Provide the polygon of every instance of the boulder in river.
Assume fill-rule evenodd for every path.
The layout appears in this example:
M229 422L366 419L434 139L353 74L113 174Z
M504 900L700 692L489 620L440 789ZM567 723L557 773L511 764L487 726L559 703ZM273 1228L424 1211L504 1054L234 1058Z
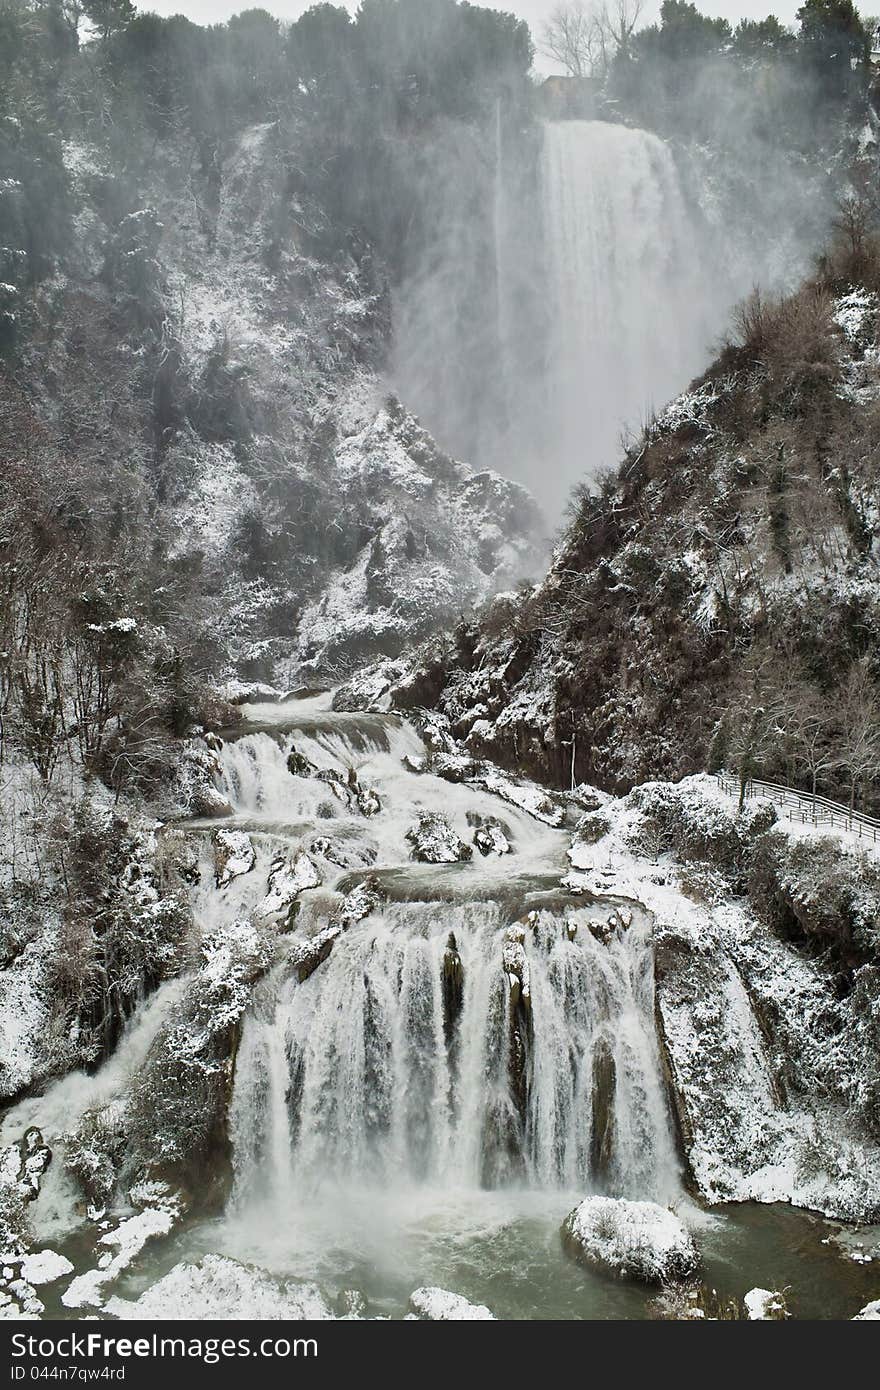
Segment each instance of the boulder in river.
M366 917L385 901L387 896L378 879L371 875L366 878L345 897L334 920L345 930Z
M268 916L276 914L291 906L302 891L319 886L322 880L320 871L309 854L298 848L290 860L282 856L273 861L268 877L268 892L260 907L261 915Z
M472 848L461 840L445 816L439 813L421 811L418 816L418 820L406 833L406 838L412 846L413 857L421 862L436 864L464 862L472 858Z
M488 817L476 828L473 838L474 844L484 857L492 855L501 856L512 852L512 848L502 823L494 817Z
M699 1269L700 1257L693 1239L680 1220L672 1211L652 1202L635 1201L601 1196L589 1196L571 1212L562 1226L563 1244L570 1255L580 1263L621 1279L630 1279L657 1285L690 1279Z
M256 861L256 851L248 835L242 831L219 829L214 831L213 837L216 883L219 888L227 886L233 879L249 872L253 869Z
M329 956L333 948L334 943L344 929L339 922L329 925L313 936L296 940L291 951L291 962L301 984L308 979L314 972Z
M474 1304L462 1296L436 1287L421 1287L413 1292L410 1298L407 1319L412 1320L496 1320L487 1306Z
M287 755L287 767L291 775L304 778L315 777L315 769L306 757L293 746Z

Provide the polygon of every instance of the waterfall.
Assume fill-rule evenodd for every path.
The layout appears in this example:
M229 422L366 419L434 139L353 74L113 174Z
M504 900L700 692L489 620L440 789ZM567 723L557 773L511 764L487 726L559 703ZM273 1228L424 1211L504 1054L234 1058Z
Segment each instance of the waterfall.
M546 886L568 837L479 786L449 782L431 773L424 744L412 725L392 715L344 714L297 703L248 712L248 722L222 747L220 787L232 807L231 822L266 840L265 863L284 846L309 850L318 831L346 847L338 862L366 865L386 885L392 899L338 937L329 956L302 982L283 956L255 992L238 1051L230 1116L238 1209L255 1202L282 1208L301 1203L329 1182L335 1190L397 1186L430 1190L604 1190L636 1196L673 1197L680 1185L654 1025L653 955L649 917L638 908L546 906ZM512 853L439 866L408 862L407 830L421 812L440 813L468 844L482 819L500 815ZM296 936L318 933L328 924L334 889L346 875L325 860L323 888L300 903ZM334 785L372 790L379 807L366 817Z
M541 161L541 190L547 303L545 444L561 477L569 481L615 463L620 454L620 436L626 427L638 427L697 371L708 345L709 328L698 290L700 239L684 202L672 152L661 139L645 131L597 121L563 121L546 123Z
M605 1189L630 1196L670 1198L678 1191L678 1173L654 1031L652 957L647 921L640 919L599 940L588 910L539 911L512 929L496 903L411 903L390 905L346 933L325 963L303 984L278 972L247 1020L238 1061L231 1115L238 1202L267 1197L285 1204L314 1195L324 1183L382 1188L392 1184L461 1188L523 1185L534 1188ZM524 938L519 977L510 973L508 950ZM461 990L446 987L454 971L460 972Z
M396 296L394 386L445 448L476 465L496 467L530 485L551 516L562 508L573 485L620 459L620 436L627 427L637 428L698 372L736 294L726 267L715 266L705 229L684 197L671 148L650 132L607 122L574 120L544 122L533 142L504 129L500 104L479 167L460 161L460 189L444 186L444 201L435 209L429 251Z

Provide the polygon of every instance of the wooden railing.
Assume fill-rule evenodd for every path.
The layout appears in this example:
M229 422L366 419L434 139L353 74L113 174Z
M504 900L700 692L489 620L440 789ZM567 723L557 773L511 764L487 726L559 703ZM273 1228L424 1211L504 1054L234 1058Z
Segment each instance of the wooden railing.
M787 817L791 821L806 824L823 825L844 830L875 842L880 842L880 820L851 809L845 805L782 785L758 779L750 779L746 784L744 797L767 799L785 808ZM727 773L717 774L716 779L724 792L738 799L740 794L739 779Z

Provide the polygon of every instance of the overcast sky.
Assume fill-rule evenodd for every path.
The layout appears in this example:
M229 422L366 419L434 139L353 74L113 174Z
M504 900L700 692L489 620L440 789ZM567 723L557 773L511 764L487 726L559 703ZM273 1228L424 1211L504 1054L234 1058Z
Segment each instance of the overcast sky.
M184 14L197 23L221 22L247 8L261 7L284 19L295 18L310 6L315 0L244 0L240 3L227 0L147 0L137 6L144 11L150 10L163 15ZM734 22L743 17L762 18L773 12L783 22L792 24L801 0L697 0L698 8L712 16L724 16ZM529 22L535 41L539 42L542 23L560 0L500 0L480 0L487 7L514 12ZM645 16L649 21L659 13L660 0L646 0ZM357 0L347 0L347 7L353 11L357 8Z

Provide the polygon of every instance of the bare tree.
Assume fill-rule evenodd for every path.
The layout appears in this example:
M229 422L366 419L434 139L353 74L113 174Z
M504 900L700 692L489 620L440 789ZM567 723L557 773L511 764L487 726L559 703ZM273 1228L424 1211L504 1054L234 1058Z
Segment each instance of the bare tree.
M795 770L809 782L812 796L815 802L818 778L823 774L830 771L839 764L839 752L834 740L835 731L831 704L810 687L801 684L790 688L787 692L786 709L783 717L785 730L790 741Z
M644 6L644 0L604 0L596 15L595 22L600 35L600 42L604 58L606 62L617 52L625 54L628 50L630 41L640 19Z
M560 64L571 77L581 78L590 75L594 69L599 39L595 13L587 9L581 0L573 0L573 3L556 5L543 27L541 49L544 54Z
M853 662L840 696L838 713L839 727L838 743L839 753L837 765L848 773L850 785L850 812L854 809L857 793L868 782L874 781L880 773L880 716L875 685L870 670L868 658L862 657Z
M571 0L571 4L558 4L543 27L541 48L544 54L562 65L570 76L581 78L589 76L604 76L615 53L626 51L643 9L644 0L607 0L587 6L580 0Z

